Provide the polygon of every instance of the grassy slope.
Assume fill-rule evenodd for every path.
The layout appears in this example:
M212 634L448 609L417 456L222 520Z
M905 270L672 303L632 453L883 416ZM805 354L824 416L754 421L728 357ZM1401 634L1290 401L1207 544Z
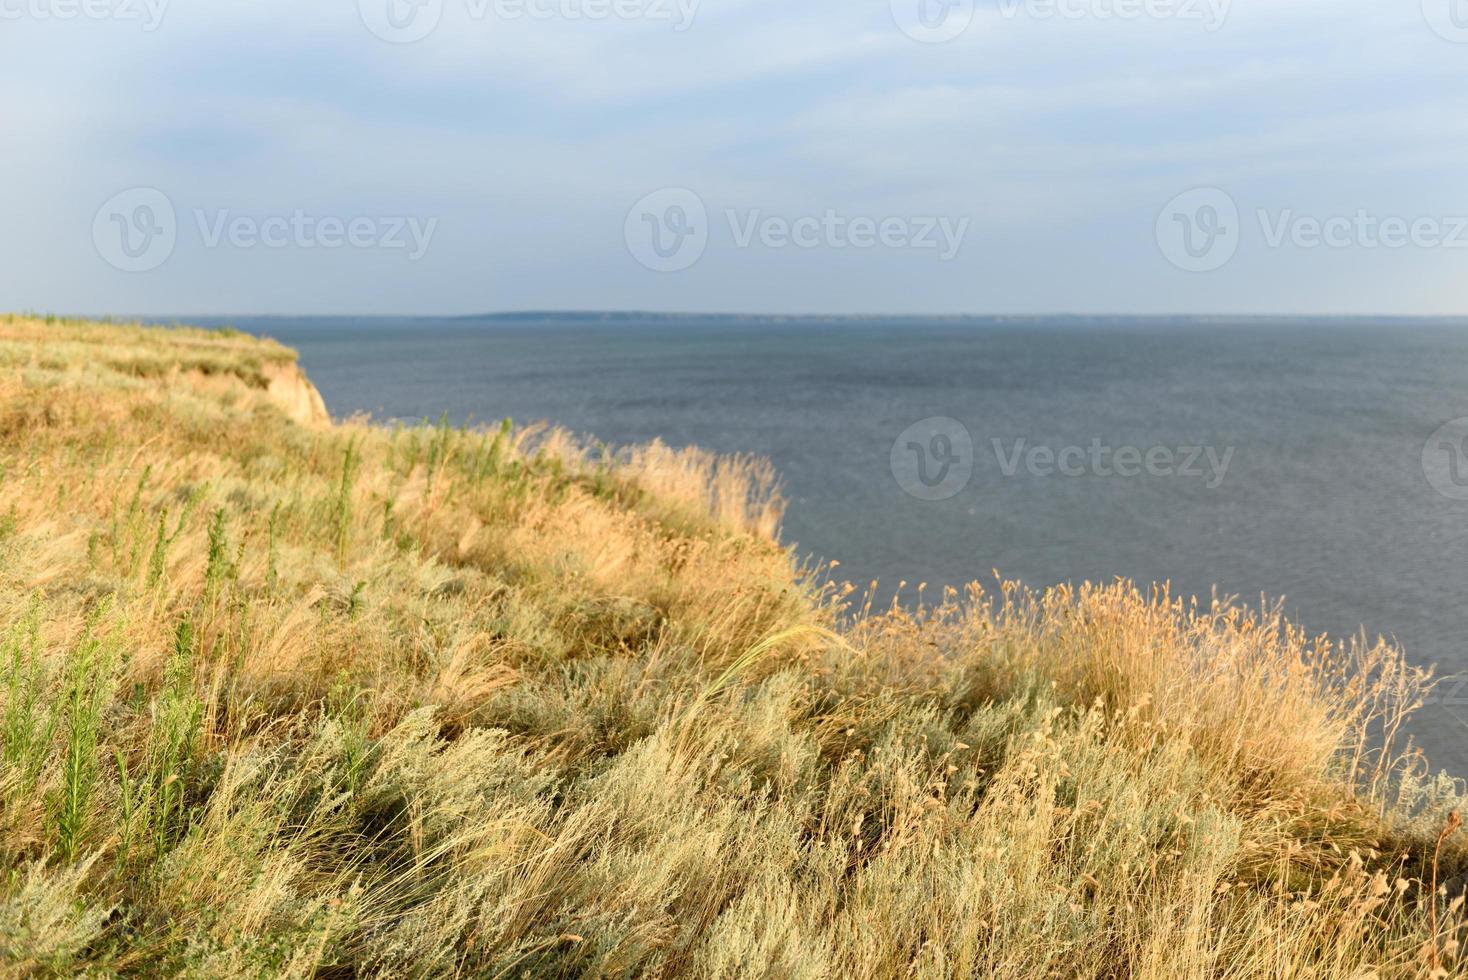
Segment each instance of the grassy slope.
M608 457L553 431L475 432L298 424L265 389L292 352L238 335L0 319L0 851L0 962L5 972L223 976L664 975L804 977L975 976L1420 976L1431 946L1423 900L1433 840L1455 798L1370 745L1423 695L1425 680L1388 649L1309 644L1268 615L1193 609L1120 586L1035 596L1013 586L946 601L920 615L842 611L845 595L807 583L772 536L780 513L765 466L652 447ZM1445 911L1438 949L1452 971L1456 914ZM1450 840L1443 875L1468 863Z

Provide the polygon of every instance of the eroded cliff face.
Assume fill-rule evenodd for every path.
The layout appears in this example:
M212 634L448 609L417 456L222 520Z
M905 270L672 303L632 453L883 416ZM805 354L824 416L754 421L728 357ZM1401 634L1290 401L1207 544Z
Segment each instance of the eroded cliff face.
M282 363L267 366L264 372L268 382L267 394L291 418L301 424L311 426L329 425L332 419L319 392L296 363Z

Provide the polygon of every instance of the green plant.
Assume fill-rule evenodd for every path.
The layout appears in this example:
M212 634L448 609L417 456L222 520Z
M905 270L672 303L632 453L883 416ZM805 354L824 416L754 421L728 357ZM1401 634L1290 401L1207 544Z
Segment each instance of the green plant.
M103 713L111 695L114 641L99 634L102 622L112 603L106 601L93 615L83 636L68 653L64 670L63 707L66 729L62 763L61 783L54 806L58 850L64 861L75 861L86 838L92 815L91 810L99 779L98 747Z
M3 719L3 757L6 770L15 775L16 783L12 792L23 798L32 793L48 756L58 718L44 700L44 682L42 653L39 633L43 608L40 594L32 595L26 615L9 629L4 642L5 697Z
M344 564L349 538L351 521L353 516L352 501L353 480L359 460L356 450L356 439L348 439L344 453L340 478L332 510L337 561L339 565Z

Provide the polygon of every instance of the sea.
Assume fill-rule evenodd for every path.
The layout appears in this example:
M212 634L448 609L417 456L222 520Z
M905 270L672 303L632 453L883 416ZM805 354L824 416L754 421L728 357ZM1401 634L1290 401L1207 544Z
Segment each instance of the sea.
M369 317L186 318L273 337L294 348L334 415L484 424L547 421L616 445L650 441L766 456L780 472L788 502L783 538L811 561L840 561L835 575L905 602L999 574L1037 587L1087 581L1169 583L1174 594L1282 603L1290 618L1311 632L1387 638L1450 678L1413 728L1435 767L1468 774L1468 680L1468 589L1468 321L1369 318L1071 317L840 318L567 313L436 319Z

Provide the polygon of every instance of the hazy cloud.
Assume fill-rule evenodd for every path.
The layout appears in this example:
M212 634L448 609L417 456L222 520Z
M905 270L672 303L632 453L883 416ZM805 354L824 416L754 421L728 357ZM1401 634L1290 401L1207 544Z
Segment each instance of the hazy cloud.
M66 0L0 0L0 205L7 219L0 243L0 307L98 313L463 312L517 308L628 308L797 311L1239 311L1464 312L1468 250L1270 247L1255 216L1260 209L1322 218L1358 212L1447 220L1465 211L1460 167L1468 142L1462 69L1468 48L1427 0L980 0L947 43L922 43L900 29L889 2L792 4L785 0L432 0L422 9L398 0L226 3L222 0L108 0L87 17L57 18ZM1158 249L1158 214L1183 190L1222 188L1242 214L1236 255L1206 275L1180 270ZM691 189L710 216L698 260L676 273L645 269L626 239L639 228L632 205L661 188ZM138 249L160 214L97 215L103 203L134 187L160 190L175 213L176 241L155 269L127 273L108 260L97 234L133 234ZM238 215L266 231L300 213L328 230L292 231L289 246L243 245L198 234L197 213ZM330 230L400 219L437 224L420 258L388 247L337 246ZM946 261L877 233L929 217L969 222L962 249ZM420 11L438 12L433 31L407 44L378 36ZM727 212L758 216L775 237L731 235ZM815 245L771 246L782 226L810 230ZM1181 15L1194 7L1223 13L1217 25Z

